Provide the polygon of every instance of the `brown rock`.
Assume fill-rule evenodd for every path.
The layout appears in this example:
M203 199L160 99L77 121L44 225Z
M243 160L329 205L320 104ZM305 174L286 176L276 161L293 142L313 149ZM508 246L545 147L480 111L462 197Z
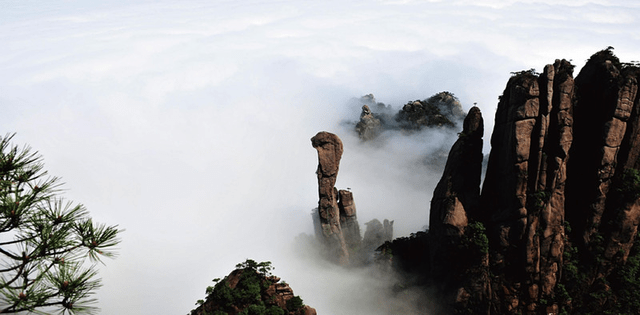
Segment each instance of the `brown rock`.
M343 151L342 141L334 134L326 132L320 132L311 139L312 146L317 150L319 163L317 171L319 190L319 203L318 212L324 241L331 255L335 257L339 263L345 265L349 263L349 252L342 231L340 221L340 211L338 205L338 193L334 186L336 181L340 161Z
M616 57L612 55L610 50L605 50L594 55L587 63L576 80L578 91L582 91L576 110L576 129L573 135L577 140L571 149L572 155L585 156L585 163L571 163L568 172L570 182L567 202L576 204L575 210L569 209L566 217L572 222L585 222L576 227L583 237L579 245L596 254L600 236L595 236L605 234L600 230L611 230L611 234L607 237L605 255L608 259L604 264L601 275L607 274L615 252L631 247L634 237L622 242L625 228L631 226L636 217L629 204L616 206L615 189L611 190L617 176L627 168L638 168L639 140L637 77L640 72L639 68L630 67L621 70ZM589 209L586 213L576 209ZM603 222L609 225L602 227ZM586 215L586 220L581 219Z
M326 256L342 265L359 265L368 261L376 248L392 238L392 222L385 220L384 226L380 225L380 237L375 239L370 237L364 246L357 217L357 213L353 195L350 189L344 190L338 190L334 187L338 172L340 159L343 151L341 141L336 135L326 132L320 132L311 139L313 147L317 149L319 163L317 172L319 188L319 205L316 217L314 212L314 222L316 233L324 242L326 251ZM364 237L367 239L367 232Z
M455 299L449 303L467 301L468 295L477 296L486 294L483 289L473 286L467 281L466 272L454 269L469 264L483 258L464 254L460 248L460 243L465 242L465 233L470 219L477 215L480 187L480 177L483 157L482 152L483 120L479 108L472 107L464 120L462 133L451 149L442 177L435 189L431 203L429 233L434 236L429 239L429 255L431 259L431 277L449 287L459 287L457 294L444 294ZM464 287L465 282L469 288Z
M640 108L638 92L639 67L622 67L608 49L593 55L574 82L572 75L573 66L565 60L558 60L552 65L547 65L540 76L531 71L517 73L509 81L496 111L496 121L491 140L492 146L479 204L472 206L462 196L478 196L470 185L463 188L457 183L471 181L465 177L477 178L474 172L464 172L460 180L450 168L451 164L464 170L460 162L460 143L466 131L452 148L443 176L434 192L430 217L429 242L431 279L451 291L442 295L457 297L449 302L463 305L464 310L470 305L489 305L479 313L523 313L559 312L558 304L545 305L542 299L556 298L558 283L562 282L566 244L578 246L582 262L592 262L591 271L582 285L598 284L598 278L606 278L625 263L636 238L640 221L640 198L620 191L620 182L629 168L640 169ZM456 246L464 242L468 224L475 220L485 223L489 240L490 254L484 262L476 261L470 266L456 261L465 253L456 254ZM487 264L495 275L489 278L480 271ZM564 230L568 220L573 228L571 234ZM488 285L471 287L482 278ZM570 301L561 301L565 307L570 307ZM603 308L608 301L598 301ZM467 282L464 277L474 278ZM460 292L466 293L462 299Z
M335 178L338 172L340 160L343 152L343 145L341 140L334 134L325 131L319 133L311 139L312 145L318 152L319 165L317 173L319 177L328 178L333 180L333 184L335 184Z
M418 100L406 103L403 107L397 114L395 119L401 129L408 130L420 130L426 127L455 127L464 115L461 105L457 98L452 94L446 91L438 93L423 101Z
M361 243L361 237L359 224L357 220L356 209L352 193L347 190L339 190L339 200L338 205L340 212L340 222L341 228L348 250L355 249L359 247Z
M356 125L356 130L361 140L370 140L376 138L382 130L382 125L380 120L374 117L368 105L362 105L362 111L360 117L360 121Z
M317 313L315 309L309 306L305 305L303 308L303 315L317 315Z
M280 278L273 276L267 276L263 274L257 273L260 281L267 281L271 284L265 289L261 290L261 299L266 307L277 306L287 311L287 301L291 299L295 296L293 291L289 285L280 281ZM214 295L217 289L214 290L202 305L190 312L191 315L202 315L211 314L217 311L223 310L230 315L234 315L238 314L257 301L247 301L240 299L235 299L234 302L240 304L228 305L219 305L215 304L216 298L209 298ZM257 272L254 270L246 268L247 269L236 269L222 280L231 290L235 290L240 282L245 272ZM306 315L312 315L316 314L316 310L309 306L304 306L301 310L288 312L287 314Z
M434 192L430 218L430 265L432 278L447 287L463 287L470 296L468 304L499 313L538 312L540 305L539 298L552 295L560 275L564 246L564 230L566 167L573 140L573 124L574 82L571 76L573 66L565 60L558 60L552 65L547 65L541 77L530 71L517 74L510 79L496 111L496 122L491 140L492 146L481 196L479 192L479 170L468 168L482 161L481 144L470 151L464 151L466 138L462 137L453 146L442 178ZM467 223L473 220L484 223L488 233L491 256L464 264L456 261L457 257L465 257L465 251L455 254L460 242L464 240ZM488 270L480 266L491 266L493 271L500 270L502 274L497 278L489 277ZM481 157L472 163L471 155ZM481 278L485 286L477 285Z

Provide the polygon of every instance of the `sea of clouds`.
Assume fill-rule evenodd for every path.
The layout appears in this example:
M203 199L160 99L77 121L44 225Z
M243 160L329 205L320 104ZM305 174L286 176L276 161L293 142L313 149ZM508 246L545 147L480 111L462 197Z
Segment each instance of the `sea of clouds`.
M23 1L1 0L0 5L0 122L3 134L16 132L15 143L29 145L42 154L49 174L63 177L66 198L85 205L96 221L118 225L124 230L118 258L100 267L104 286L97 293L102 314L187 314L214 278L223 277L246 258L274 262L275 272L320 314L412 314L416 310L399 308L390 300L381 307L379 291L384 291L385 282L375 280L364 271L346 270L325 263L312 253L295 247L293 241L299 234L312 234L310 210L317 205L316 152L308 140L320 130L332 131L343 139L345 147L337 187L353 190L361 225L374 218L395 220L396 236L405 236L428 225L429 201L440 175L424 164L425 154L454 142L455 133L424 132L412 137L389 136L381 146L363 145L345 121L357 121L360 108L349 105L353 98L372 93L376 99L397 109L410 100L424 99L440 91L454 92L466 111L476 102L485 116L485 152L488 152L494 109L511 72L542 67L558 58L572 59L578 70L590 55L611 45L623 61L640 60L640 4L634 1L386 1Z

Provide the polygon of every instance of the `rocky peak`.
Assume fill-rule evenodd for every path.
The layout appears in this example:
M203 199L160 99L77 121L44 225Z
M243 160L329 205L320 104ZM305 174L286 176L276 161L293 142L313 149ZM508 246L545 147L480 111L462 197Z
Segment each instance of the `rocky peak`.
M378 136L378 135L382 130L382 125L380 119L376 118L373 114L370 109L368 105L362 105L362 112L360 116L360 121L356 125L356 131L362 140L371 140Z
M451 148L442 177L435 189L431 203L429 232L432 236L429 240L430 277L448 287L460 287L468 275L465 271L470 267L472 263L477 263L476 255L470 255L466 247L459 245L468 242L470 232L468 226L478 212L480 193L480 177L482 169L483 119L479 107L472 107L463 123L464 128L458 139ZM485 261L487 255L483 252L480 258Z
M622 66L609 50L594 54L574 82L572 75L573 65L564 59L546 66L541 74L530 71L517 72L509 81L498 105L491 142L492 146L478 210L469 210L454 199L444 208L439 198L453 194L443 187L462 187L469 176L478 177L476 170L456 179L445 171L432 200L432 253L438 253L439 246L436 240L462 234L470 217L485 225L490 246L488 264L477 262L476 267L485 266L485 272L476 274L475 278L491 282L490 286L470 286L471 282L458 282L465 294L457 303L472 305L483 312L493 309L501 313L558 313L561 309L581 312L579 308L589 304L580 294L599 290L595 282L606 282L611 273L623 265L634 242L640 217L637 198L621 204L610 198L616 198L615 187L626 169L637 167L638 98L637 91L637 68ZM569 268L579 259L583 263L581 281L577 281ZM476 180L473 185L460 190L476 198ZM432 269L447 263L432 255ZM455 163L456 143L452 149L447 165ZM563 294L577 294L572 304ZM572 246L577 246L579 257L571 256L575 251ZM497 276L491 279L486 276L489 271Z
M374 139L385 130L400 130L409 133L427 128L447 127L454 128L463 119L465 115L459 100L450 92L444 91L436 94L424 100L419 100L408 102L399 110L395 112L388 106L383 103L376 102L372 94L364 96L359 99L359 103L363 104L359 122L356 124L355 129L361 139L366 141Z
M454 127L464 116L461 105L457 98L451 93L446 91L438 93L423 101L418 100L405 104L398 113L395 118L401 128L409 130L420 130L426 127Z
M319 133L311 139L312 145L317 151L319 164L317 172L319 191L319 203L317 211L313 213L316 234L323 241L326 257L343 265L355 265L364 263L368 260L367 256L381 244L392 238L392 223L385 219L385 225L382 230L384 235L378 239L367 238L369 231L369 224L365 236L366 243L370 248L361 251L362 238L358 221L356 208L352 192L348 190L339 190L334 187L337 177L339 165L343 150L342 143L337 135L324 131Z
M446 304L445 312L467 314L600 314L606 311L617 313L637 313L640 283L635 275L640 269L640 243L637 238L640 221L640 97L638 91L640 68L636 65L621 63L608 48L593 55L577 77L573 79L573 65L566 60L556 60L539 74L532 70L515 73L509 80L498 104L485 179L479 192L481 153L482 122L479 110L473 108L466 117L463 130L450 152L443 175L433 194L428 232L409 239L395 240L383 248L383 252L393 251L393 258L419 257L423 262L400 262L395 265L421 267L411 270L425 277L423 283L435 289L437 297ZM406 253L421 246L427 254L418 256Z
M197 308L191 311L189 315L226 314L230 315L243 314L266 314L301 315L317 315L315 308L302 304L302 299L294 294L293 290L287 283L281 282L279 277L273 276L269 271L273 269L270 262L264 262L258 263L249 259L243 263L238 264L236 269L222 279L214 279L215 285L206 289L208 295L205 300L200 300Z
M319 222L321 226L322 238L328 250L333 253L331 256L336 258L340 264L345 265L349 264L349 251L342 230L340 222L340 210L338 206L339 194L335 186L340 161L343 151L342 141L334 134L327 132L320 132L311 138L312 146L318 151L318 165L317 174L319 190L319 204L318 208Z

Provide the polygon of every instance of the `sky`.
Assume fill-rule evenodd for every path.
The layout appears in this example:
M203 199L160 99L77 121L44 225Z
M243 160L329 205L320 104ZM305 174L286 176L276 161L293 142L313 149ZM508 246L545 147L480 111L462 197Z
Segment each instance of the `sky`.
M43 156L46 170L65 181L64 198L86 205L94 220L122 228L119 257L99 267L104 286L97 293L102 314L187 314L215 278L223 277L246 258L274 263L276 274L320 314L385 314L393 312L376 304L376 283L363 271L347 270L325 263L295 242L296 236L313 233L310 212L317 204L317 154L309 139L319 131L330 131L341 137L345 145L337 188L352 188L361 226L373 218L395 220L395 236L405 236L428 225L429 201L440 174L422 163L426 154L454 143L455 133L425 132L409 138L391 134L377 147L360 143L348 122L358 121L360 107L354 99L372 92L377 100L398 109L410 100L425 99L443 90L457 95L465 111L477 103L485 118L485 154L488 150L495 108L511 72L534 68L538 71L559 57L573 61L577 72L592 54L611 45L621 61L640 61L640 3L634 0L588 0L318 1L77 1L0 0L0 134L16 133L14 144L28 144ZM413 314L411 309L393 313Z

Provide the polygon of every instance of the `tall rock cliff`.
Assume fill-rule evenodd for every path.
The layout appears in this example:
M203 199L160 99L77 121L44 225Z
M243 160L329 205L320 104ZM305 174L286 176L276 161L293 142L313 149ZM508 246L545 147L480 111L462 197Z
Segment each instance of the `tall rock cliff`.
M322 235L327 249L332 253L330 256L337 258L338 262L343 265L349 264L349 253L346 241L342 231L339 203L340 194L335 187L335 184L343 151L343 145L341 140L334 134L326 132L320 132L311 138L312 146L318 151L318 168L316 172L318 180L319 192L319 201L318 212ZM353 202L353 197L349 194L351 205Z
M473 232L469 227L473 217L478 211L480 192L480 178L482 169L483 119L479 108L472 107L463 123L463 130L458 139L451 148L442 177L435 190L431 201L430 224L429 252L430 278L444 287L453 294L464 295L462 285L469 277L468 271L476 264L486 265L487 258L485 252L469 254L468 241Z
M609 48L593 55L575 79L571 63L563 59L546 66L541 74L530 71L515 73L508 82L497 108L486 177L479 194L482 126L479 110L473 108L466 117L464 131L451 150L444 173L434 192L431 208L429 231L413 238L395 241L382 248L383 252L392 252L395 260L410 256L405 249L421 248L428 254L420 256L421 263L400 262L395 265L421 267L405 270L426 275L423 284L431 287L445 304L443 313L478 314L567 314L638 313L640 294L640 246L637 238L640 219L640 112L638 85L640 69L637 65L621 63Z
M510 79L498 105L495 126L491 140L492 146L478 214L469 214L486 226L490 249L489 269L494 276L490 288L475 298L487 300L491 311L502 313L556 313L563 311L582 313L593 309L589 300L596 301L602 308L608 300L588 298L593 294L612 290L608 283L614 269L622 268L634 243L640 214L636 209L637 195L622 201L619 195L623 175L638 167L637 140L638 118L637 67L622 65L609 49L593 55L576 79L572 78L573 67L567 60L558 60L552 65L547 65L541 75L530 72L517 73Z
M352 192L348 190L339 190L334 187L336 180L343 151L342 141L334 134L322 131L311 138L312 146L318 151L318 168L316 172L318 180L319 196L319 204L317 210L314 214L314 221L316 233L323 242L326 257L342 265L359 265L367 262L375 249L383 243L392 239L393 233L393 221L384 220L384 226L377 220L367 223L364 241L362 238L358 221L356 208Z
M515 312L524 310L532 312L547 305L541 305L540 300L546 300L553 294L562 269L565 232L564 228L566 168L569 152L573 139L573 118L574 82L572 75L573 66L567 60L558 60L552 65L547 65L540 76L527 72L518 73L510 79L498 106L495 125L491 141L492 146L481 198L481 208L477 218L487 227L491 250L491 269L502 276L496 281L495 298L502 300L501 311Z

